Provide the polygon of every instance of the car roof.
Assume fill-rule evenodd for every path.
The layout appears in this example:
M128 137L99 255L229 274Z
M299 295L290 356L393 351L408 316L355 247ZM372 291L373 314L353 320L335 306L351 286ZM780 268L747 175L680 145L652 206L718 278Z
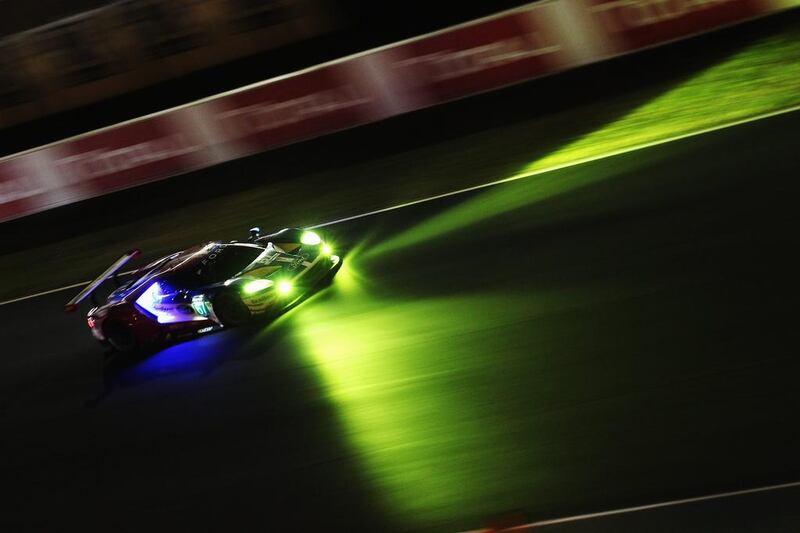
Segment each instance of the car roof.
M201 244L156 260L134 272L138 279L125 291L128 293L153 280L169 277L174 278L183 274L189 275L192 271L197 271L214 260L215 256L231 247L244 249L249 248L256 252L261 253L266 247L248 243L240 243L234 242L226 243L213 241Z

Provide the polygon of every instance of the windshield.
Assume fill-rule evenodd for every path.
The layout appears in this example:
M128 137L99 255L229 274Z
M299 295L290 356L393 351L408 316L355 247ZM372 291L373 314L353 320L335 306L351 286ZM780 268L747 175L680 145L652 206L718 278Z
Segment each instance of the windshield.
M229 244L212 243L201 247L161 258L143 268L135 281L123 287L126 294L140 286L154 275L159 275L160 282L167 291L184 290L193 290L209 284L223 282L236 274L258 257L265 248L259 246L239 243Z
M259 256L264 249L255 245L233 244L224 245L220 244L204 250L193 257L185 260L182 265L178 257L178 265L173 272L169 273L162 277L162 281L169 287L176 289L192 290L209 284L222 282L233 276Z

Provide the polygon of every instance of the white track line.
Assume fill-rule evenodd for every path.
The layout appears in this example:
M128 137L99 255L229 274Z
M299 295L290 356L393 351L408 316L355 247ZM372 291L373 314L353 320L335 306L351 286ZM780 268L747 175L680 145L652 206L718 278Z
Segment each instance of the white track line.
M800 488L800 481L787 483L713 494L695 497L611 510L540 521L508 528L501 531L513 532L517 531L521 532L534 528L588 520L610 516L637 512L668 507L683 505L758 493L782 490L792 488ZM488 533L498 530L486 529L468 531L464 533Z
M508 178L432 196L380 209L310 226L310 229L323 227L342 223L408 207L432 201L499 185L555 171L617 156L673 142L778 116L800 111L800 104L788 108L734 121L727 123L655 141L644 143L594 156L517 175ZM87 281L9 300L0 302L0 306L6 305L74 288L88 284Z
M613 157L648 148L714 132L782 115L800 111L800 104L791 107L699 130L663 139L640 144L569 162L540 169L491 182L396 205L319 224L308 228L317 228L332 225L408 207L427 202L503 184L559 170Z
M91 281L85 281L62 287L41 292L1 302L0 301L0 306L11 304L17 302L63 291L88 285ZM119 273L119 275L126 275L135 272L135 270L128 271Z
M50 294L87 285L91 281L84 281L67 286L49 290L5 301L0 302L0 306L6 305Z

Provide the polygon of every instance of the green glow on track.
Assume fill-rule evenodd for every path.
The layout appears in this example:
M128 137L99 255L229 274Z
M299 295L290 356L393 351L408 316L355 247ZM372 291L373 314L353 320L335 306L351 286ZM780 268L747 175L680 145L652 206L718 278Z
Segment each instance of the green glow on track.
M502 510L559 504L553 500L571 489L564 485L564 456L574 459L577 471L569 471L569 483L585 481L583 461L595 461L616 444L594 422L594 409L629 410L628 398L618 387L639 387L638 353L631 369L598 363L592 348L603 330L596 313L620 300L628 301L655 291L654 280L538 289L535 282L502 285L469 283L475 274L468 264L454 268L453 286L469 285L470 290L433 289L418 281L437 269L436 262L424 264L404 283L385 264L413 264L418 261L418 249L401 249L377 260L364 253L366 247L349 254L332 286L279 319L280 336L318 377L323 395L336 409L344 437L353 449L352 457L385 507L408 531L459 522L470 528ZM586 442L564 451L564 442ZM620 323L628 326L630 320L624 315Z
M349 303L334 316L324 305L310 306L293 316L294 337L320 373L330 398L339 408L352 443L364 458L366 468L395 512L412 516L417 520L428 521L442 518L442 512L454 502L478 507L485 484L497 483L491 471L498 472L509 467L486 453L483 475L473 469L475 463L463 464L460 458L481 449L491 449L492 440L503 438L501 428L487 428L471 415L476 399L470 392L459 389L438 389L443 381L458 380L470 367L456 358L434 356L438 331L455 329L468 335L470 327L453 317L467 301L441 301L397 302L393 305L368 305L363 297L350 294L338 304ZM411 350L425 353L426 361L408 355Z
M616 120L581 137L522 169L522 173L549 167L683 134L758 115L768 110L788 108L800 103L798 84L800 77L800 33L795 33L761 40L747 47L679 84L672 89L648 101ZM780 76L773 76L773 69L780 69Z
M474 514L488 516L500 506L514 507L517 495L532 491L548 468L519 457L514 439L508 435L529 421L512 419L511 425L486 422L497 419L495 400L505 392L495 387L504 381L504 369L496 364L497 357L520 341L519 330L510 336L498 328L507 323L522 324L527 343L539 336L534 323L545 308L559 308L569 301L558 297L538 302L514 293L493 293L413 299L399 297L374 300L373 292L380 289L361 270L362 258L351 255L322 299L284 317L287 335L316 370L325 386L325 395L338 407L347 434L366 472L397 517L412 527ZM530 473L520 487L517 468ZM470 313L480 313L481 320L465 320ZM529 353L531 361L537 361L537 352ZM531 448L543 445L531 442Z

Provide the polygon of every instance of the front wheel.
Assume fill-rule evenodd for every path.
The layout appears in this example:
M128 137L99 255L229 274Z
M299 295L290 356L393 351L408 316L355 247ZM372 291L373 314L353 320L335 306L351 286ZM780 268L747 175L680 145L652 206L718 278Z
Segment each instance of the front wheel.
M249 321L251 317L250 309L243 303L239 297L230 293L224 292L216 296L213 301L213 306L214 312L224 327L234 327L242 325Z
M334 278L342 266L342 259L340 258L338 263L330 269L320 281L319 280L318 287L320 289L328 287L333 283Z

